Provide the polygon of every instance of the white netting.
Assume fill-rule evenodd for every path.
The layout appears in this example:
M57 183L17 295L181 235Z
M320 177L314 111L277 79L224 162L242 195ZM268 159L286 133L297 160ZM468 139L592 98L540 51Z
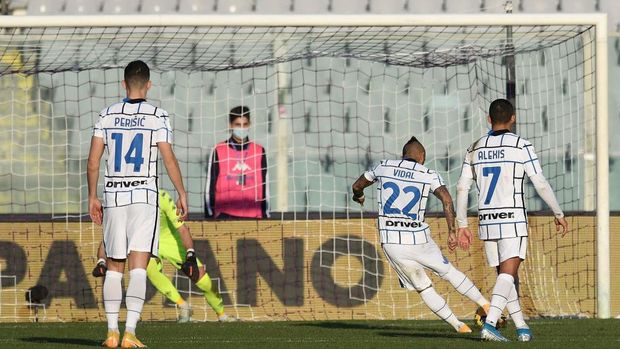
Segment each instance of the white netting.
M439 170L453 194L466 147L487 131L486 111L491 100L507 97L506 58L515 57L518 133L532 141L564 211L592 210L595 195L593 174L594 28L585 26L512 26L513 42L507 41L505 26L432 27L333 27L164 27L28 28L3 31L0 35L0 144L0 214L32 213L81 222L87 215L85 164L93 124L102 108L125 97L120 87L123 66L133 59L144 59L152 68L153 88L148 95L151 102L169 111L175 134L175 148L189 194L192 217L202 218L208 156L213 146L228 137L228 111L237 104L250 107L252 118L250 138L263 145L268 153L269 198L272 208L283 212L274 218L299 220L319 217L337 226L366 215L351 205L349 186L363 171L382 159L399 157L403 142L415 135L427 148L427 166ZM592 266L587 264L559 276L593 278ZM357 248L349 254L376 262L381 257ZM321 224L320 237L341 239L340 233ZM351 299L365 295L364 288L377 289L379 282L363 283ZM334 263L321 266L353 273L356 266ZM546 210L535 195L530 195L529 210ZM365 210L372 214L376 207L373 191L369 191ZM558 271L577 256L553 260ZM391 309L401 305L381 300L378 308ZM437 212L441 207L432 199L428 211ZM166 175L162 175L164 188L172 189ZM278 148L279 141L288 144L283 155ZM284 179L286 191L277 189ZM594 258L588 249L583 258ZM587 312L583 307L569 313ZM533 312L544 313L535 304ZM588 232L585 242L593 243Z

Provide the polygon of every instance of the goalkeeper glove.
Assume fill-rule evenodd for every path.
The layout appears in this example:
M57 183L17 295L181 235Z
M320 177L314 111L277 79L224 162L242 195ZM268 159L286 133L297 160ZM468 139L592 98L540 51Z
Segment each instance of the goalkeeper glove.
M92 275L95 277L104 277L106 274L107 270L107 266L105 260L101 259L100 258L97 264L94 269L93 268Z
M200 272L199 274L197 259L195 253L193 249L187 249L186 260L182 266L182 270L193 282L197 282L199 278Z

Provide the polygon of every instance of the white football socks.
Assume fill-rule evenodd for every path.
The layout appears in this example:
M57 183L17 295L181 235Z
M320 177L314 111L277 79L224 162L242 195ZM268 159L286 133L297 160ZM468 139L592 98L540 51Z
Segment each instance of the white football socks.
M454 288L461 294L466 297L480 306L484 306L490 302L482 295L480 291L467 276L452 266L451 266L447 273L441 276L445 280L451 283Z
M501 315L505 307L510 295L511 291L515 289L513 275L502 273L498 275L496 283L493 290L490 309L487 315L486 323L487 323L495 327L497 322ZM516 289L515 292L516 295Z
M419 293L425 303L436 315L449 324L456 330L459 330L463 323L458 320L449 307L446 301L437 293L433 287L430 287Z
M506 307L514 323L517 328L529 328L524 319L519 300L519 297L514 283L507 300Z
M108 329L111 330L118 331L118 322L119 314L122 298L122 288L121 283L123 274L115 271L108 270L106 273L103 289L104 306L108 323Z
M147 274L145 269L139 269L138 268L130 270L130 280L127 289L125 301L127 309L127 315L125 331L134 334L137 323L140 317L143 306L146 293L146 282Z

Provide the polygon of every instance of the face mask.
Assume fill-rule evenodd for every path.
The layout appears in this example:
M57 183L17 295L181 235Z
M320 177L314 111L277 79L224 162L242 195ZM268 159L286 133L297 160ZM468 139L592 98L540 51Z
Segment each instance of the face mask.
M244 140L247 136L248 137L249 132L249 128L233 128L232 131L232 133L236 138Z

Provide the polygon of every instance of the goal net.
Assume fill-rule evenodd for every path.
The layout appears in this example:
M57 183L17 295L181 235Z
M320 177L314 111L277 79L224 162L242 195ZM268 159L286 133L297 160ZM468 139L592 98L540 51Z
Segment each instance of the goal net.
M573 21L534 24L487 25L470 21L454 26L446 16L443 24L392 17L397 25L385 20L374 26L372 18L333 17L333 22L313 25L275 17L281 26L260 17L231 17L227 25L222 17L184 20L164 17L120 18L110 25L109 18L76 19L75 26L55 21L50 26L20 24L0 31L0 212L3 218L0 239L21 247L36 272L26 275L10 264L19 257L6 251L11 244L0 245L2 275L17 275L16 282L1 284L6 289L24 289L47 280L52 296L46 316L63 320L101 319L101 281L84 276L92 267L101 233L88 219L85 167L94 122L103 108L126 97L120 85L124 65L139 58L150 65L153 84L148 100L169 112L174 132L174 145L189 195L191 229L231 312L248 319L434 318L416 294L404 292L381 252L374 221L377 207L374 190L367 190L366 206L360 208L351 201L350 185L361 173L382 159L399 158L402 144L414 135L427 147L427 166L441 173L453 197L466 148L489 130L485 112L495 98L513 98L517 111L517 133L533 142L544 170L564 211L571 212L571 233L565 240L556 238L551 214L529 184L523 189L527 192L531 234L528 257L521 274L523 306L528 316L593 316L596 312L596 162L597 58L595 25ZM270 220L229 222L205 220L205 191L209 155L215 144L229 138L228 111L239 104L251 108L250 139L266 147ZM481 245L477 242L471 251L448 256L456 266L470 276L486 295L492 289L495 272L486 266ZM72 269L57 263L58 279L46 274L45 263L53 263L49 247L66 238L75 244L61 245L60 261L71 256L73 245L82 264ZM438 200L432 199L428 208L434 239L443 247L447 236ZM471 315L475 308L438 279L436 285L458 315ZM166 308L160 296L152 296L145 319L174 318L174 308ZM214 318L208 307L183 276L176 276L179 287L204 313L204 319ZM11 300L0 299L0 308L19 307L11 292ZM174 192L166 174L160 173L162 187ZM31 312L7 310L8 317L31 316ZM472 205L472 222L475 226L475 210Z

